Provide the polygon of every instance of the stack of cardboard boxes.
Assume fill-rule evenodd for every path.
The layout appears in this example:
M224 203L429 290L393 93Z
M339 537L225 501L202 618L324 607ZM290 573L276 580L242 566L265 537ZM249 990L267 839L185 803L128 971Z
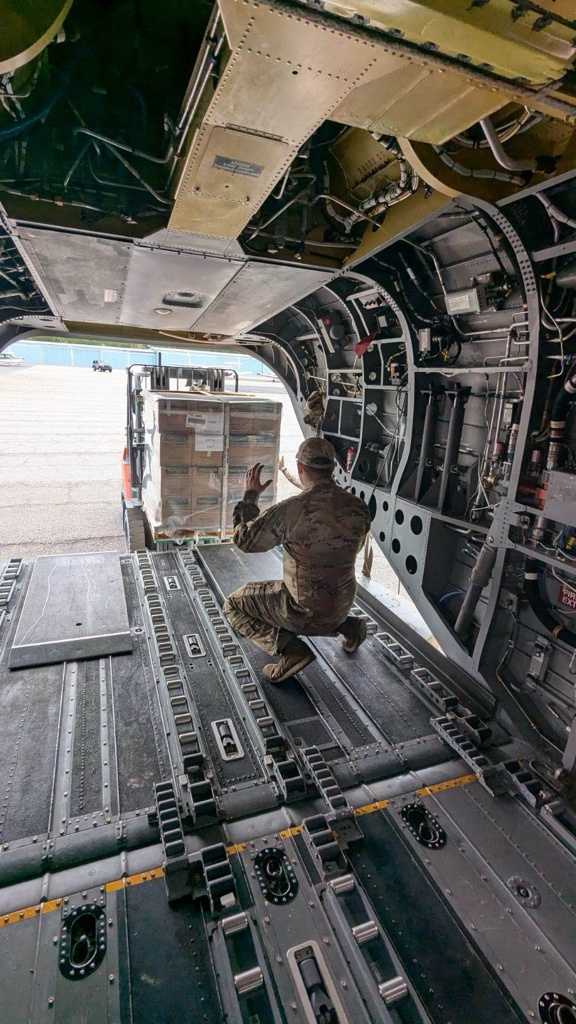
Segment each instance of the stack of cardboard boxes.
M236 394L208 395L193 393L144 391L142 395L145 442L143 465L142 495L146 513L156 539L185 537L194 533L223 535L231 532L233 507L242 496L246 470L257 462L265 464L262 479L273 478L273 484L262 496L260 503L262 509L276 500L276 492L282 403Z

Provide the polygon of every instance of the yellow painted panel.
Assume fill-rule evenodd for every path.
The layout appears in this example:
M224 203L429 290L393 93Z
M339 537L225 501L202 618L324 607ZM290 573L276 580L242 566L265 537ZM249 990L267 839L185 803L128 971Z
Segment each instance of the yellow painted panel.
M372 25L401 34L407 40L419 44L432 44L442 53L455 57L464 54L470 58L471 65L489 64L496 73L509 78L521 77L535 85L542 85L560 78L572 60L576 51L573 43L574 33L569 28L554 23L539 32L532 29L538 14L527 14L516 21L512 21L510 0L494 0L483 7L474 7L470 4L453 0L374 0L326 0L325 9L341 16L350 17L351 12L361 15ZM549 10L557 12L557 7L551 6ZM569 17L574 17L574 4Z
M449 197L436 192L425 198L423 191L419 191L404 201L390 207L382 226L375 232L368 226L359 247L350 257L348 262L355 262L400 233L407 231L410 227L426 217L435 213L449 202Z
M378 77L359 86L347 97L331 115L334 120L379 132L436 144L440 144L469 127L482 117L487 116L507 103L507 97L504 93L477 87L458 74L411 63L391 55L382 55L377 63Z
M74 0L37 0L24 6L21 0L2 0L0 42L0 74L11 72L25 65L41 52L56 36Z
M181 181L169 224L170 229L193 231L212 236L233 238L237 236L258 208L274 183L292 159L294 153L286 143L231 129L207 126L195 154L192 158Z

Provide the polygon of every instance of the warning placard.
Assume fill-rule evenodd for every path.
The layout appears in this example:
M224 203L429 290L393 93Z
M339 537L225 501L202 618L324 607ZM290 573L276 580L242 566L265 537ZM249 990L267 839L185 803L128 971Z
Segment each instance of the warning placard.
M559 591L557 599L559 603L564 605L569 608L576 611L576 590L563 583Z

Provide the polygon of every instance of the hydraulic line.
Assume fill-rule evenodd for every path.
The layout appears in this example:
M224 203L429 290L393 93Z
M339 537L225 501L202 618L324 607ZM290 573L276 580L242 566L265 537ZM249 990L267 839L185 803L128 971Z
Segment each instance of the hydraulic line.
M565 214L556 206L552 202L543 192L536 193L537 197L544 206L552 219L557 222L565 224L572 228L576 228L576 219L572 218Z
M486 169L480 169L467 167L453 159L442 146L433 145L433 148L442 161L447 166L460 176L481 179L498 180L510 182L514 184L521 185L525 184L524 179L501 171Z
M450 480L457 462L464 420L464 409L471 389L457 386L454 391L445 392L452 400L445 454L441 477L437 510L444 513L447 503Z
M514 159L507 154L503 146L490 118L487 117L480 120L480 124L493 155L499 164L506 170L514 172L521 171L526 171L535 172L537 169L537 162L535 159L521 160Z
M483 590L489 583L495 562L497 552L495 548L484 542L470 576L470 585L462 603L454 628L456 633L463 641L467 640L474 613L479 602Z
M431 462L433 445L436 432L436 427L438 415L438 400L444 389L440 387L435 388L430 386L425 414L423 430L414 490L414 499L417 503L422 495L422 489L425 473Z
M519 117L509 122L499 126L496 130L501 143L505 143L518 134L526 131L542 120L542 115L533 113L528 107L524 107L524 113ZM489 144L486 139L480 139L473 140L464 135L460 134L453 137L451 141L470 149L487 148Z
M551 471L557 467L566 429L566 424L569 408L576 395L576 374L572 367L553 403L550 422L550 439L547 453L546 470Z

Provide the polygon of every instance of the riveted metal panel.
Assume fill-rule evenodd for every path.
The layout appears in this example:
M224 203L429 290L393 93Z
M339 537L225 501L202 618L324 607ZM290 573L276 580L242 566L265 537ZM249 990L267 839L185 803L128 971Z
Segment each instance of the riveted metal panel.
M216 257L205 257L201 254L170 251L137 247L132 252L125 295L120 322L128 325L159 329L189 329L201 315L203 310L230 280L241 265L240 261ZM177 292L201 293L206 298L202 306L170 305L163 303L164 296ZM171 310L167 315L157 314L156 309Z
M245 126L255 132L277 135L296 144L309 124L325 117L343 93L353 86L356 79L365 73L366 65L377 54L377 45L371 40L349 33L345 26L327 22L284 7L263 4L246 9L251 16L247 21L245 33L224 74L216 102L208 117L214 123ZM238 88L238 78L242 80L242 89Z
M237 40L202 125L194 138L182 172L169 228L233 238L238 235L295 157L299 148L374 66L378 52L377 44L355 29L335 27L314 12L298 13L292 8L275 3L239 4L237 0L227 0L222 4L225 22L227 7L232 6L235 38L238 30L238 9L245 11L244 30Z
M474 65L488 64L499 74L510 78L521 77L538 86L560 78L574 55L574 34L570 27L551 20L535 32L534 28L538 13L518 19L513 19L509 0L494 0L487 4L456 4L451 0L396 0L391 4L383 4L378 0L327 0L324 6L328 10L343 17L359 16L375 27L398 35L420 45L428 45L454 57L466 56ZM542 13L548 12L569 19L574 17L573 4L565 3L563 12L555 0L545 0L537 5Z
M45 284L55 308L65 319L111 324L117 323L121 307L131 246L130 242L86 234L53 231L32 226L19 228L19 234L33 266Z
M407 61L388 52L381 55L377 64L378 76L356 88L330 116L335 120L373 131L402 136L434 144L440 144L468 127L477 120L490 114L505 104L508 98L502 91L482 89L470 83L458 73Z
M299 267L250 262L243 267L196 323L196 329L226 334L232 334L250 328L319 286L331 276L330 272Z

